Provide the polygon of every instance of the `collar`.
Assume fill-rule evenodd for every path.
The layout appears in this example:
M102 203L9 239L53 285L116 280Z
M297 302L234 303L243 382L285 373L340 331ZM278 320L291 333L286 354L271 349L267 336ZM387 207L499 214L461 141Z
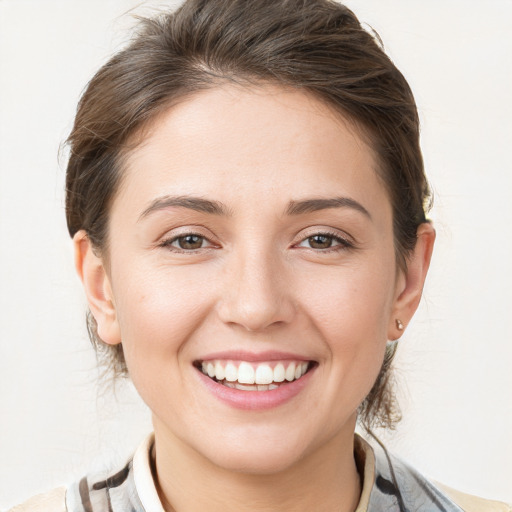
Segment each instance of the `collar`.
M145 511L158 512L165 512L157 492L151 467L151 453L154 443L154 433L150 433L140 445L136 451L133 458L133 473L136 490L140 501ZM375 479L375 456L372 447L360 436L356 433L354 441L354 454L357 466L361 476L362 482L362 490L360 500L355 512L367 512L370 500L371 493Z
M370 444L357 434L355 434L354 443L354 455L356 463L362 482L362 486L360 500L355 512L367 512L369 508L370 497L375 480L375 474L376 462L374 452Z
M136 451L133 458L133 469L135 486L141 503L145 511L152 512L165 512L162 505L157 492L151 468L151 453L154 443L154 433L151 433L141 444Z

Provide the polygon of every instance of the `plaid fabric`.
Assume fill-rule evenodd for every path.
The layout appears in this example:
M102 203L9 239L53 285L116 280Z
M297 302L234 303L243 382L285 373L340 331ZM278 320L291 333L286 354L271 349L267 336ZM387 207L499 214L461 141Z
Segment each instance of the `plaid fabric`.
M365 512L381 512L385 511L396 512L465 512L461 508L447 497L441 490L403 461L389 454L382 444L376 444L373 448L375 456L375 470L373 483L368 506Z
M454 503L440 490L415 470L399 459L389 454L383 445L377 444L372 448L368 443L358 436L356 440L356 458L360 471L365 471L361 501L355 512L463 512L461 508ZM66 493L66 503L68 512L164 512L158 499L151 475L149 460L149 452L153 438L148 438L133 458L122 469L106 474L88 475L71 486Z
M66 494L66 504L68 512L122 512L144 512L145 510L139 498L134 479L133 462L131 459L126 466L121 470L110 475L90 475L84 477L69 488Z

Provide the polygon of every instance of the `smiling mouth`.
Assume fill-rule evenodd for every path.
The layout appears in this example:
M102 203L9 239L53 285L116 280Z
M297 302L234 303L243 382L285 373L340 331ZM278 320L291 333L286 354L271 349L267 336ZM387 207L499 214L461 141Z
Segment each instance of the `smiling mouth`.
M311 370L317 363L314 361L291 361L281 362L277 361L256 363L256 362L218 360L203 360L194 362L194 366L205 375L220 384L227 387L245 391L270 391L298 380Z

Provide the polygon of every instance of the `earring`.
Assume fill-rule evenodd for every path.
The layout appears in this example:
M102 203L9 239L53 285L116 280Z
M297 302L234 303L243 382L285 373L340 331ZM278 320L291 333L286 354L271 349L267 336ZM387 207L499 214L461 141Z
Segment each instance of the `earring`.
M397 329L400 331L402 331L404 330L404 326L400 319L396 319L395 321Z

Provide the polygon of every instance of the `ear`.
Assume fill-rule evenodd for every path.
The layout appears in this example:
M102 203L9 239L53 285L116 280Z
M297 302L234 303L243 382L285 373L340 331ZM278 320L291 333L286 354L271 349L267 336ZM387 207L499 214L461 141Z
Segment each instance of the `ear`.
M417 241L414 250L407 260L407 267L406 271L400 271L397 281L396 296L388 329L388 339L393 340L400 338L406 325L407 326L418 307L421 298L425 280L430 263L435 239L435 231L433 225L429 222L421 223L417 230Z
M111 345L119 344L121 341L120 331L116 312L110 280L102 259L95 254L90 240L85 231L81 230L73 237L75 260L75 268L82 282L90 310L97 324L97 332L102 341Z

